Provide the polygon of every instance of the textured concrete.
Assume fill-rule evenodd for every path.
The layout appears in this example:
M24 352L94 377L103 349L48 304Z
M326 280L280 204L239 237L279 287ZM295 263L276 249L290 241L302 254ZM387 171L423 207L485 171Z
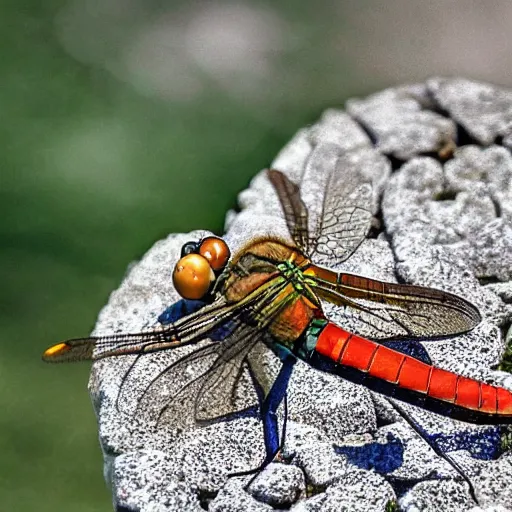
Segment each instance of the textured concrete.
M351 258L343 263L343 248L320 264L375 278L432 286L460 294L478 306L485 319L473 332L454 338L424 344L434 364L512 389L511 375L493 370L505 349L503 333L512 321L512 157L509 150L512 138L512 92L462 79L433 79L424 83L390 89L366 98L348 101L347 110L327 110L316 125L299 131L272 164L302 186L311 228L320 213L322 188L331 169L341 169L339 191L370 181L375 193L367 199L374 216L375 238L366 240ZM230 473L258 467L264 455L261 425L256 417L244 417L200 427L194 425L186 392L157 424L156 396L141 398L150 379L196 346L143 356L127 376L135 356L126 356L94 363L89 387L98 418L100 439L105 455L105 474L120 510L161 511L264 511L283 506L295 511L346 510L381 511L396 500L402 510L478 510L460 476L402 421L389 403L364 388L297 364L289 386L289 419L283 462L274 463L246 489L247 477L228 477ZM134 332L154 327L159 313L178 299L170 278L183 242L200 238L205 232L173 235L157 243L130 270L99 316L94 334ZM490 461L482 458L494 445L496 431L443 418L411 406L403 406L428 434L439 439L471 480L483 510L512 510L512 468L510 452ZM289 240L277 197L263 172L239 195L240 213L228 212L225 237L234 253L253 237L273 235ZM338 307L326 305L327 316L344 327L371 337L373 329ZM193 380L200 370L191 365L163 380L159 394L172 393ZM265 366L270 380L280 363L261 345L256 356ZM247 377L237 398L241 408L256 403L256 396Z

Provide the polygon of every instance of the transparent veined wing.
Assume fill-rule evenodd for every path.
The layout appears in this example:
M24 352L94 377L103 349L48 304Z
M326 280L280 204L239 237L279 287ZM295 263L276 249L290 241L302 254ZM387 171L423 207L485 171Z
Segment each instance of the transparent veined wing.
M292 182L282 172L275 170L268 170L267 174L276 191L280 201L288 228L294 241L301 250L315 261L321 264L338 264L348 259L359 246L367 235L371 225L372 213L372 188L370 182L361 182L355 177L349 177L343 171L340 164L336 163L330 171L323 187L323 198L314 223L315 227L310 234L308 230L308 210L301 197L300 187Z
M278 195L289 232L293 240L297 245L305 254L309 254L309 246L310 240L308 232L308 211L301 197L299 186L288 179L285 174L277 170L267 170L267 175Z
M268 288L266 292L259 295L257 300L243 316L231 320L232 331L224 340L212 343L184 356L157 374L146 386L139 401L138 409L157 411L157 422L165 421L166 417L178 418L186 423L187 419L183 418L183 402L193 403L193 418L187 418L195 423L205 423L225 418L235 414L239 414L251 408L255 411L256 393L252 393L253 404L247 403L247 390L253 388L246 370L251 371L251 376L261 375L261 371L255 371L251 367L255 359L251 360L250 355L266 337L268 326L286 305L289 297L276 302L277 297L288 283L279 280L276 285Z
M241 324L225 341L212 343L184 356L157 374L147 385L138 402L137 410L152 411L157 424L165 422L170 418L175 422L186 424L207 423L238 414L256 405L257 398L243 370L247 370L248 356L260 340L261 332L249 326Z
M326 269L316 268L317 275L313 278L316 283L315 290L322 299L343 308L343 314L350 322L350 319L363 324L359 332L369 331L372 338L385 339L413 338L431 339L457 335L470 331L480 322L481 317L477 308L465 299L451 293L436 289L413 285L389 283L346 273L337 273Z
M43 357L47 361L56 362L103 359L107 357L126 355L136 355L122 378L116 401L118 409L129 414L143 409L154 415L157 422L173 411L174 406L183 401L193 405L193 412L188 417L195 423L221 418L245 410L247 405L241 406L240 398L250 388L243 370L250 366L248 357L252 350L265 335L267 327L286 304L286 300L277 302L276 298L287 285L286 281L274 279L252 291L238 303L227 303L225 299L221 299L165 327L145 332L74 339L50 347ZM182 349L187 347L194 350L183 355L160 371L149 381L133 408L133 395L135 388L132 384L140 377L138 369L142 356L171 349ZM221 325L226 328L226 338L220 341L208 342L208 334ZM186 407L179 410L186 416Z
M278 284L274 281L263 284L238 302L229 302L221 296L211 304L173 323L148 331L125 334L117 334L70 339L49 347L44 353L42 357L45 362L55 363L88 360L97 360L109 357L134 354L139 355L171 349L196 343L208 337L210 332L233 319L245 311L257 310L257 306L275 296L277 288L282 288L283 284Z

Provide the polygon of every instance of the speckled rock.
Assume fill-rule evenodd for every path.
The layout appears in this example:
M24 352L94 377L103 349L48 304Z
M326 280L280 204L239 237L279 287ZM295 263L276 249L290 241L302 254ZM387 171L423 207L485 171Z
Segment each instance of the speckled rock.
M461 510L467 510L471 508L473 503L467 493L463 482L459 482L452 480L429 480L431 481L420 482L405 496L399 502L401 509L407 512L414 512L418 511L427 512L436 512L440 510L448 512L457 512Z
M139 452L127 452L116 457L112 468L111 479L116 505L119 508L140 510L146 512L165 512L177 510L185 510L193 512L202 510L199 500L188 484L172 477L170 459L168 455L163 452L154 450L144 450Z
M245 484L237 478L231 478L211 502L207 510L213 512L244 512L248 511L255 512L265 512L273 510L272 506L257 500L247 493L244 487Z
M303 472L297 466L284 464L270 463L267 468L252 481L247 489L248 492L259 501L266 503L279 508L283 508L288 507L296 501L300 496L305 494L305 481Z
M390 502L394 502L395 496L394 491L386 480L376 473L359 470L353 470L345 474L340 480L328 487L326 491L298 503L290 509L294 512L336 512L343 510L357 512L377 512L384 511Z
M489 84L481 83L465 79L451 79L435 78L427 81L427 87L438 107L445 110L451 118L458 123L479 143L486 146L490 145L500 137L506 147L510 147L512 143L512 91Z
M142 357L128 356L102 360L93 365L89 388L98 418L100 441L105 455L105 476L112 488L115 508L125 511L265 511L289 506L293 511L382 511L395 505L406 511L427 510L512 510L510 453L499 452L500 431L450 420L411 406L402 406L421 428L458 463L473 486L481 508L474 502L466 481L402 420L391 403L362 387L313 370L299 361L289 384L287 437L281 458L247 487L250 477L233 477L229 475L260 466L264 456L262 429L256 413L202 426L194 425L188 393L180 394L161 418L156 403L188 384L191 391L200 370L192 365L169 374L153 394L144 393L149 382L185 354L211 342L205 339L201 344ZM312 230L321 214L323 188L333 169L340 180L334 185L350 190L362 183L372 183L373 194L365 199L374 216L373 238L365 240L348 261L343 259L352 247L339 248L335 258L319 258L316 263L382 280L406 282L444 289L465 296L481 310L484 320L475 330L460 337L423 344L433 362L442 367L512 389L512 377L495 369L506 347L503 333L512 323L512 156L512 91L460 79L433 79L425 83L399 87L347 103L347 110L327 110L316 125L300 130L271 164L302 186L302 196L309 209L309 225ZM156 244L130 270L99 316L94 334L136 332L155 327L159 314L179 298L172 285L172 270L184 242L201 238L207 232L172 235ZM239 196L240 211L226 214L226 240L234 253L255 236L276 236L291 242L277 197L263 172ZM369 337L375 328L339 307L325 304L325 314L339 325ZM264 368L270 384L281 363L260 343L250 356ZM249 375L244 374L236 400L242 410L258 403Z
M423 100L428 92L424 88L405 88L389 89L371 96L362 100L348 100L347 105L347 112L362 124L376 142L376 147L383 153L405 160L421 153L438 152L452 145L455 137L455 123L451 119L423 107Z
M338 481L348 472L348 465L346 459L336 454L332 443L327 443L314 442L303 445L295 451L294 463L302 469L309 484L316 487L326 487L336 481Z

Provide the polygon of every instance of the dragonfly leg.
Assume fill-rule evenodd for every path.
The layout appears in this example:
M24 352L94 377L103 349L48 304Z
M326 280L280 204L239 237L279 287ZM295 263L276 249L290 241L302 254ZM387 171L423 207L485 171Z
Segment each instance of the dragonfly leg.
M277 410L285 398L289 380L292 374L294 364L296 360L293 356L288 356L284 361L279 373L274 382L269 392L262 402L260 408L260 413L263 424L264 436L264 440L266 451L266 460L272 461L284 441L284 437L279 438L279 432ZM286 421L286 413L285 415L285 423Z
M267 452L265 459L259 467L249 470L230 474L229 477L242 476L247 476L253 474L253 476L244 486L244 490L248 490L251 485L261 473L265 470L268 465L278 459L281 451L283 447L285 440L286 426L288 410L287 399L287 395L285 395L283 399L284 413L284 418L281 438L280 443L274 453Z
M442 458L450 464L468 485L470 495L477 505L479 504L474 487L472 483L459 464L446 453L443 452L437 445L435 441L431 439L427 432L399 405L394 401L388 399L388 401L396 411L409 425L432 449L438 456Z
M266 397L261 401L260 410L260 414L263 425L264 442L266 451L266 455L261 465L256 468L241 472L233 473L229 475L230 477L237 476L255 475L246 485L246 489L254 480L270 463L274 461L280 452L285 441L287 417L288 412L286 392L289 380L292 374L293 368L296 361L295 357L289 356L284 359L281 369ZM277 410L282 401L284 404L284 418L280 438L279 433Z
M266 455L262 463L258 467L248 470L229 474L229 477L233 477L246 476L254 474L254 476L245 486L245 488L249 487L250 485L269 464L275 461L279 454L281 450L284 443L284 437L282 436L280 442L272 452L267 450ZM287 398L285 394L283 401L285 412L285 420L286 422L287 406Z
M268 394L263 401L261 405L261 418L263 422L265 449L266 447L266 460L272 461L284 442L287 416L287 408L285 407L285 411L281 439L279 439L279 432L277 411L281 403L285 400L285 406L286 406L286 394L289 381L291 377L296 359L292 356L288 356L283 360L283 364Z

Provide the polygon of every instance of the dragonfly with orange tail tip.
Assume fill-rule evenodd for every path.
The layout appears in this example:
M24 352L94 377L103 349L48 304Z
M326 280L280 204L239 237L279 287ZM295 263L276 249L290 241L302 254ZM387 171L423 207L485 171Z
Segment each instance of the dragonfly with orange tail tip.
M284 362L281 372L260 405L266 451L265 464L273 460L282 444L277 427L276 410L286 395L286 385L297 358L314 368L363 385L392 399L392 407L438 452L419 426L394 399L466 422L480 424L512 424L512 392L433 366L420 348L414 349L417 340L426 341L467 333L481 321L479 311L465 299L444 291L419 286L384 282L319 266L314 261L344 261L350 257L367 235L372 217L370 206L371 188L368 183L353 185L330 179L325 189L321 216L312 224L298 186L277 170L268 170L267 175L279 199L293 244L278 238L255 238L232 256L227 245L221 238L211 237L185 244L173 275L174 286L183 299L160 316L161 328L145 332L73 339L54 345L45 351L43 359L48 362L91 360L133 354L138 356L128 372L144 354L195 344L205 339L216 341L188 353L149 381L142 396L149 396L176 372L190 364L203 364L200 374L172 395L156 400L145 400L145 406L156 408L161 419L179 393L189 393L196 421L213 421L237 412L236 393L244 367L251 368L250 355L261 340ZM323 300L350 313L361 322L371 326L376 335L371 339L347 331L327 318L323 310ZM440 453L463 476L461 468L446 455Z

